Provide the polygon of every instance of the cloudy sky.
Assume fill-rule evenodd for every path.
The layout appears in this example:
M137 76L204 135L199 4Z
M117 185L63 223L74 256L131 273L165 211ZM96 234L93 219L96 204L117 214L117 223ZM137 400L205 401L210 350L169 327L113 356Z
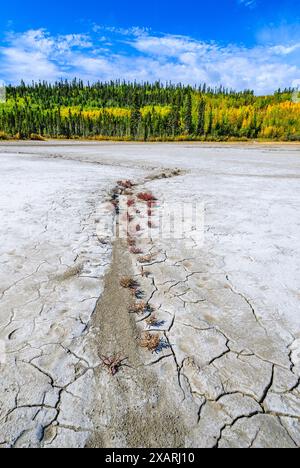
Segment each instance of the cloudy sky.
M116 0L108 3L101 0L91 0L87 3L67 0L61 1L54 0L47 4L35 0L26 2L15 0L12 7L7 1L1 6L0 29L0 78L6 82L17 83L21 80L53 80L77 77L90 81L118 79L143 81L156 80L199 84L205 82L213 86L222 84L228 87L238 89L250 88L261 94L272 92L276 89L300 84L300 0L211 0L204 2L200 0L178 0L142 2L134 0L129 2Z

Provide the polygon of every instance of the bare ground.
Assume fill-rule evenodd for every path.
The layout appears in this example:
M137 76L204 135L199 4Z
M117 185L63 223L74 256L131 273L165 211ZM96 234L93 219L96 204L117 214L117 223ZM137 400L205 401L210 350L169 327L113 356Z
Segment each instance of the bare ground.
M152 369L144 364L138 344L140 334L133 315L128 313L129 307L132 302L132 297L128 290L120 287L120 280L125 271L127 275L133 274L131 261L124 241L116 240L114 244L112 265L105 279L105 286L103 294L98 302L93 321L94 338L98 344L98 354L108 356L118 352L127 358L125 366L114 376L109 375L106 368L100 367L96 374L97 387L99 392L96 396L92 417L94 422L95 432L88 445L90 447L162 447L184 447L186 430L183 425L178 411L174 408L156 374Z

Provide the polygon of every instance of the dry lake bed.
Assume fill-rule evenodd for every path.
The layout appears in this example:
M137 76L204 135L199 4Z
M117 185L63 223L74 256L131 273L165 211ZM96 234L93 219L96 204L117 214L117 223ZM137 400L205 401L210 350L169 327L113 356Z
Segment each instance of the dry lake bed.
M84 143L63 141L42 143L0 143L0 376L0 447L187 447L300 448L300 147L295 145L232 145ZM203 224L189 227L184 235L170 235L160 228L160 214L166 206L178 209L173 228L185 225L181 210L191 206L203 211ZM117 219L124 226L119 194L129 196L131 213L127 214L127 229L134 227L129 238L116 236L113 227ZM125 276L135 281L135 287L123 288ZM109 366L110 358L119 356L121 363L115 368ZM154 194L154 201L141 200L140 193ZM117 181L131 180L135 185L123 188ZM155 349L150 338L159 340Z

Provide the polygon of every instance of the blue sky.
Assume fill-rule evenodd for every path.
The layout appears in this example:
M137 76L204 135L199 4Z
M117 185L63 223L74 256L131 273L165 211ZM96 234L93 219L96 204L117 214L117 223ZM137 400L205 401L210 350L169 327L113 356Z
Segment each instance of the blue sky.
M0 78L6 82L41 80L79 77L90 81L110 79L180 81L184 83L198 84L204 81L213 86L221 84L238 89L252 88L259 94L267 93L279 88L300 83L300 0L207 0L163 1L153 0L149 2L116 0L112 2L90 1L86 3L66 0L48 2L15 0L1 4L0 31Z

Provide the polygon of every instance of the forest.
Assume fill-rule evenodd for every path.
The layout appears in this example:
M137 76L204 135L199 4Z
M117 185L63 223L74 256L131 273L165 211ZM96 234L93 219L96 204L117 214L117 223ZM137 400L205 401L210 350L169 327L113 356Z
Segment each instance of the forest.
M75 79L71 81L61 81L54 83L41 82L29 84L22 82L16 86L11 85L6 88L6 102L0 104L0 139L32 139L65 138L103 139L149 141L183 141L187 140L220 141L250 140L255 139L289 141L300 141L300 104L292 101L293 89L277 90L273 95L257 96L250 90L239 92L222 87L212 88L204 84L198 87L157 83L98 82L91 85Z

